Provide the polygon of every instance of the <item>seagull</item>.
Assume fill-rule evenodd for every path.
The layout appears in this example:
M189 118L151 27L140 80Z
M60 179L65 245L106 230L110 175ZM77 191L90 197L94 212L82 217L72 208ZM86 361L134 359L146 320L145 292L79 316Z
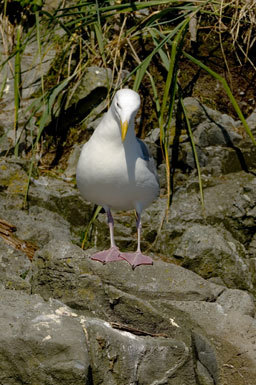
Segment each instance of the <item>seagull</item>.
M134 126L135 117L140 105L140 97L138 93L130 89L121 89L116 92L110 107L95 130L88 142L84 143L78 163L76 176L78 189L85 200L92 202L103 207L107 214L110 236L110 248L92 255L91 259L105 263L122 260L126 260L134 268L140 265L153 265L151 257L142 254L140 245L141 237L141 212L147 207L159 196L159 183L154 160L150 155L146 144L135 135ZM136 253L121 253L114 240L114 221L111 213L111 209L118 210L136 210L136 223L138 243Z

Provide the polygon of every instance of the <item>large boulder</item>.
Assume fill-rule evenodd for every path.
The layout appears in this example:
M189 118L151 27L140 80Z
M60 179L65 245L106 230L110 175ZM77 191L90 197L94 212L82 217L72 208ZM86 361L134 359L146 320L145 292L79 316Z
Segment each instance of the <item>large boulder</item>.
M68 385L84 385L88 376L89 359L84 331L77 316L69 309L57 301L51 301L47 303L39 296L35 295L29 295L18 291L6 290L0 289L0 311L1 315L0 320L0 382L4 385L37 384Z
M100 384L105 372L107 384L118 384L135 378L134 366L130 364L132 355L136 363L140 356L136 378L146 384L147 377L155 373L154 382L159 384L163 381L168 384L197 384L195 378L201 377L200 384L222 384L229 383L240 385L241 375L245 377L248 385L254 385L256 362L253 333L256 329L256 324L253 318L255 309L250 295L239 290L233 290L214 284L179 266L155 260L154 266L141 266L134 270L124 261L111 263L104 265L88 258L95 250L84 252L78 247L67 242L51 242L37 253L32 265L31 276L32 292L41 294L45 300L54 297L75 309L80 314L92 314L94 318L84 322L91 327L87 334L92 337L90 347L93 359L92 374L96 384ZM110 329L109 325L122 331L121 335ZM248 335L243 332L245 323L250 330ZM97 321L95 317L103 318L108 324ZM177 362L168 359L169 354L174 355ZM147 363L152 360L152 371ZM246 368L241 365L246 359ZM154 372L159 366L159 373ZM137 337L138 334L147 338Z
M214 228L208 231L217 232L222 238L226 239L225 243L232 241L232 237L240 257L244 257L244 247L247 248L252 240L255 232L255 225L256 185L256 179L254 175L244 172L227 174L226 176L211 178L205 181L204 195L205 209L203 210L200 200L200 196L198 192L198 184L192 179L190 183L194 182L187 191L184 187L177 190L173 198L172 205L168 213L168 220L164 223L159 232L155 248L159 252L164 255L173 255L180 244L181 237L184 232L196 224ZM150 208L145 210L145 220L146 218L145 230L148 232L158 228L165 213L166 203L164 199L161 199L152 204ZM227 230L230 234L227 239ZM197 243L197 237L193 240ZM151 219L149 223L147 219Z
M231 117L203 105L195 98L189 97L184 99L184 103L191 126L200 164L204 173L214 175L226 174L231 172L235 172L243 170L248 171L256 168L256 149L246 132L240 120L236 121ZM191 146L185 136L182 141L180 155L180 160L187 166L191 168L195 168L195 162ZM255 112L246 120L255 136Z
M92 359L92 374L93 384L98 385L102 384L106 385L133 384L137 383L142 385L155 384L169 384L178 385L182 383L189 385L196 384L196 379L193 367L193 359L189 347L183 342L176 339L165 336L157 335L137 335L135 330L117 328L116 324L100 320L96 318L88 318L83 321L88 334L89 348L90 355Z
M240 243L234 240L230 233L223 229L219 230L211 226L207 226L198 224L194 224L183 233L178 246L173 255L181 261L181 265L194 271L205 278L210 278L216 276L221 278L228 287L253 290L252 278L250 272L249 260L245 256L245 250Z
M4 219L16 226L17 230L16 235L25 240L33 242L36 246L41 247L48 243L52 239L80 239L81 232L90 219L92 210L91 204L83 200L77 190L73 185L62 180L51 177L46 177L42 176L37 179L32 178L30 181L29 194L27 209L24 209L24 196L28 182L28 177L25 170L27 165L11 159L5 158L0 158L0 195L1 199L0 210L0 218Z

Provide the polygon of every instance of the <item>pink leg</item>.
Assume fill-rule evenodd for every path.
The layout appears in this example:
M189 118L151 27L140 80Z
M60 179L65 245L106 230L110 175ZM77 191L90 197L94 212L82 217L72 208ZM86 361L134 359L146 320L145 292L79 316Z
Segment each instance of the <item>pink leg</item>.
M108 208L107 210L107 215L109 228L110 234L110 241L111 247L107 250L102 251L95 254L91 257L92 260L96 260L101 262L104 264L110 262L123 260L120 255L120 251L119 250L115 244L114 237L114 221L110 210Z
M140 214L137 213L137 219L136 223L138 238L137 251L134 253L122 253L121 256L124 259L129 263L131 264L134 270L136 266L143 265L151 265L153 264L153 260L148 256L142 254L141 251L140 245L141 235L141 218Z

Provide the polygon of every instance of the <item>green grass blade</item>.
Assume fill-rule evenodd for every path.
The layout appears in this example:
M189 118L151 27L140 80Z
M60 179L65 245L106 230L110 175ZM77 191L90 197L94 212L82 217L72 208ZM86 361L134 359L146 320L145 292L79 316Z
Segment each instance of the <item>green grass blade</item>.
M136 75L134 83L133 88L135 91L138 91L140 85L146 72L149 65L151 61L152 57L152 55L149 55L137 68L136 66L137 72L136 70Z
M8 0L4 0L4 6L3 13L4 17L6 17L6 13Z
M62 13L56 16L56 18L73 16L71 20L65 24L66 27L70 27L80 22L85 21L87 25L93 23L97 20L97 9L101 14L103 19L108 18L117 14L134 12L154 6L156 6L173 3L173 4L177 4L177 1L173 0L158 0L154 1L149 1L139 2L139 1L131 3L117 4L106 6L99 7L98 3L97 1L94 7L88 7L88 14L85 16L79 18L74 16L81 15L81 11L78 7L83 7L84 2L79 5L67 8L61 9ZM70 13L71 9L78 9L78 11L71 12ZM176 7L176 8L180 10L180 7Z
M106 58L104 50L104 40L101 23L100 12L98 2L98 0L96 0L95 4L96 4L97 22L94 23L94 25L96 36L98 42L99 48L100 53L102 57L104 65L106 66Z
M165 86L162 104L161 106L160 119L160 136L162 130L162 139L166 136L163 131L164 123L164 115L166 108L168 98L170 91L171 84L174 79L175 75L174 76L175 66L177 66L177 59L178 61L177 53L178 47L181 42L183 39L184 31L187 27L188 24L190 20L188 17L181 25L179 30L173 42L172 43L171 55L169 63L169 67L166 81ZM169 113L169 120L170 122L172 116L173 110L173 104L172 102L171 107L172 107ZM174 86L171 94L175 94L176 90ZM169 132L167 136L168 137L169 136Z
M20 53L25 49L26 43L21 46L20 39L17 38L17 52L15 58L15 78L16 76L16 71L17 73L17 78L15 81L16 86L15 89L15 122L17 122L18 116L16 113L16 105L18 106L20 103L19 98L20 100L20 93L16 89L17 87L20 91L21 85L21 76L19 75L20 71ZM40 23L40 19L39 12L37 11L35 12L36 24L36 34L38 50L39 60L39 69L41 80L42 96L40 99L44 110L44 81L42 73L42 63L41 42ZM17 157L18 155L19 144L20 138L18 138L16 142L16 143L14 151L15 156Z
M171 56L168 64L168 72L164 90L163 100L162 101L159 119L160 133L160 143L163 150L163 153L166 165L167 198L167 212L170 206L171 192L171 179L169 153L170 131L171 119L172 119L175 100L177 89L177 83L178 63L181 51L181 46L183 46L183 42L188 23L189 23L189 18L184 20L181 24L176 36L172 42ZM165 115L167 107L167 103L169 106L168 111L167 122L165 122ZM166 60L167 55L163 56Z
M159 54L163 65L165 68L167 72L169 68L169 59L167 55L161 47L158 51ZM160 36L157 34L157 30L154 28L150 28L149 31L151 35L155 46L158 46L159 44L159 39L158 41L157 36Z
M40 120L38 134L37 133L36 143L38 143L45 126L50 122L53 106L57 98L57 97L74 77L75 75L76 77L76 73L73 74L59 84L58 86L54 87L51 91L48 96L48 101L47 99L46 107L43 112L42 116Z
M14 115L14 136L16 142L16 134L18 126L18 118L20 105L21 93L21 42L22 28L20 24L17 28L16 41L16 51L15 60L14 81L14 102L15 106ZM15 145L15 149L14 151L16 158L18 155L18 149L19 145L18 141Z
M150 74L150 78L153 94L154 96L154 100L156 108L157 115L158 119L160 115L160 110L161 108L159 99L156 85L152 76Z
M97 206L97 207L94 213L87 226L85 230L85 232L81 247L84 249L88 243L88 236L92 226L97 217L100 212L102 208L102 206Z
M16 43L16 48L5 60L0 63L0 72L6 64L14 57L15 57L18 52L18 51L23 52L27 44L33 37L34 28L32 27L27 33L22 41L22 46L20 41L20 45L19 49L17 49L17 45Z
M151 56L150 56L145 59L148 59L143 62L142 66L138 67L134 83L133 88L137 92L145 74L149 77L154 97L155 106L156 106L157 117L159 118L160 110L160 106L157 89L156 85L154 81L153 77L147 69L151 61ZM139 61L139 59L137 56L137 61Z
M126 83L134 73L136 73L140 67L142 67L152 60L153 56L157 53L158 53L161 48L174 36L176 35L180 28L180 24L174 28L167 36L163 37L161 41L146 58L136 67L135 67L123 81L122 84Z
M0 89L0 100L3 96L6 85L8 76L7 73L8 72L5 72L2 83Z
M36 31L37 43L39 59L39 66L41 81L42 94L44 98L44 79L42 73L42 57L41 40L40 24L40 20L39 11L37 11L35 12L36 22Z
M229 86L228 85L227 81L220 75L211 69L199 60L195 58L189 54L183 51L183 55L193 62L194 63L206 71L221 83L229 98L235 110L245 129L248 135L251 139L254 145L256 146L256 141L250 129L236 100L233 95Z
M32 157L29 168L27 184L24 196L24 200L23 204L25 208L27 205L30 182L34 166L36 155L36 149L43 131L46 125L50 122L51 118L52 109L57 97L74 77L77 75L75 71L75 73L66 79L61 83L57 86L48 94L47 103L45 103L42 115L40 121L37 136L34 143L33 148L33 152ZM35 104L35 108L38 108L38 104L36 102ZM42 96L40 100L44 99L42 98Z
M186 125L188 132L191 144L194 157L197 170L198 174L199 187L200 191L200 195L203 213L205 212L204 196L203 191L202 180L201 175L201 171L198 156L196 149L196 145L195 144L193 135L189 119L188 118L187 112L185 107L184 102L182 97L180 97L180 101L182 108L182 110L184 114Z
M140 84L143 78L145 73L146 73L150 80L153 93L157 116L159 117L160 111L160 104L158 95L157 88L152 75L146 70L142 67L141 66L136 75L136 77L133 88L136 91L138 91ZM143 70L143 74L142 72L141 70ZM138 78L137 76L138 73Z

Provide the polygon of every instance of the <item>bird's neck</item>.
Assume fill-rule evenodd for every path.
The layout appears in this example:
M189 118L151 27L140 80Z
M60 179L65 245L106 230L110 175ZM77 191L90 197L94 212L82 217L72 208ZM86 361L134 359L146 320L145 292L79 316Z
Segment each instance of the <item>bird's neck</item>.
M131 119L127 132L127 134L124 142L122 142L121 135L121 127L120 123L117 118L110 109L109 109L105 116L103 118L100 124L97 129L97 133L101 138L101 140L107 141L111 141L111 143L123 144L124 146L131 143L135 141L136 139L134 128L134 119Z

